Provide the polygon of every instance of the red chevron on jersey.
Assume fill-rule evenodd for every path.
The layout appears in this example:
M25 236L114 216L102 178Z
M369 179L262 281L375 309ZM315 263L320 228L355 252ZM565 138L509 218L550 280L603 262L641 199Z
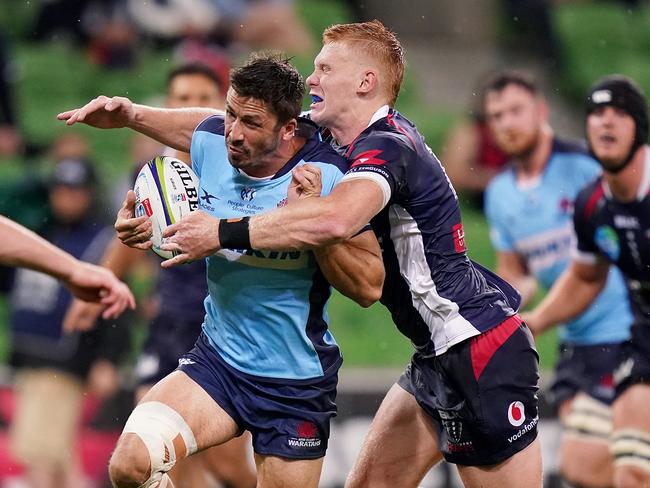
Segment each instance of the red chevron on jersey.
M351 164L350 169L360 165L382 165L386 164L386 161L382 159L375 157L382 153L382 150L368 150L356 156L355 161Z

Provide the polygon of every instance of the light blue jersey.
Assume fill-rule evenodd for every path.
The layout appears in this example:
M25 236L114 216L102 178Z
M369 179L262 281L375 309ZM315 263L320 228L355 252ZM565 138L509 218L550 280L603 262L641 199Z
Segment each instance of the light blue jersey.
M551 156L544 171L537 181L524 185L517 182L514 168L497 175L486 190L486 212L491 230L492 242L497 251L514 252L522 256L529 270L539 283L549 289L568 265L575 242L575 236L572 219L573 203L580 189L597 177L601 171L599 165L578 146L554 140ZM564 342L580 345L620 342L627 339L632 318L626 289L620 272L612 267L606 287L596 300L583 314L560 329L560 338Z
M213 347L228 364L239 371L258 377L294 380L303 380L321 377L336 372L342 361L339 349L328 329L327 302L330 296L330 287L318 267L313 253L309 251L244 251L222 250L207 259L208 296L205 301L206 316L203 328ZM200 179L199 208L215 217L228 218L258 214L285 205L293 168L307 162L320 168L322 175L322 195L328 195L347 169L347 162L315 135L274 177L261 179L250 177L233 168L228 160L225 143L223 118L215 116L207 119L198 126L193 136L191 147L192 166Z

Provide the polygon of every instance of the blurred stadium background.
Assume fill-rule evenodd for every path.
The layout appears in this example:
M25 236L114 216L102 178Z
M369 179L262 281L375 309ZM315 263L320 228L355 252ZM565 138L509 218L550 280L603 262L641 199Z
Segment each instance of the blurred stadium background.
M468 109L476 102L476 85L491 71L508 66L529 69L539 78L552 105L552 121L558 135L582 137L582 97L590 83L603 74L623 72L650 90L650 64L646 61L650 43L650 6L642 1L446 0L385 1L296 0L296 9L314 42L310 53L298 48L294 60L303 75L308 76L321 32L329 24L378 18L397 32L407 49L408 73L396 108L416 123L438 156L444 152L445 139L454 124L467 116ZM5 38L9 62L6 68L16 112L15 123L28 149L0 159L0 211L37 225L16 209L31 203L23 182L47 173L52 164L49 147L59 136L73 131L89 141L91 158L99 165L106 203L111 201L111 183L125 179L132 157L128 149L132 135L128 130L100 131L84 127L66 128L54 118L59 111L78 106L98 94L127 96L138 102L156 103L164 96L166 75L179 61L178 35L165 38L137 33L128 44L128 59L115 63L100 54L91 30L82 44L63 31L36 37L35 20L48 0L0 0L0 34ZM373 408L410 358L410 344L398 334L385 310L379 304L366 311L337 295L331 306L331 325L344 353L339 421L335 424L332 446L323 477L323 486L340 486ZM495 263L483 214L460 194L470 257L490 267ZM555 333L549 333L539 341L542 368L547 372L555 360ZM18 468L6 466L6 445L0 441L0 486L21 486L14 476ZM234 65L245 58L251 47L221 41L220 49ZM0 297L0 358L6 358L7 312L6 298ZM93 22L83 21L98 30L110 17L102 17L111 1L96 0ZM131 283L141 298L146 296L150 279L136 273ZM0 395L0 417L9 415L10 390ZM426 486L445 486L446 476L443 469L429 479ZM555 425L550 421L543 435L550 439L545 445L552 450ZM132 329L135 356L143 325L135 323ZM127 389L130 363L123 366ZM107 413L106 418L119 422L119 414ZM10 386L10 374L3 375L5 385ZM106 214L113 214L113 208L107 203Z

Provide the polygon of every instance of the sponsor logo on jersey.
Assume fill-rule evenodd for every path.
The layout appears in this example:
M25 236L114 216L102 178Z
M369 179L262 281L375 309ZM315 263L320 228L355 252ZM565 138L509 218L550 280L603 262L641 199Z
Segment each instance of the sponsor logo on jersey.
M318 436L318 431L317 427L313 422L305 421L299 421L296 426L296 437L290 437L287 442L290 447L299 448L308 448L319 447L323 441Z
M283 207L287 205L288 204L288 200L289 199L285 198L281 200L277 203L277 208Z
M453 226L453 234L454 248L457 253L465 252L466 250L465 238L462 223L460 223Z
M215 208L213 205L212 199L219 200L219 198L213 195L212 195L203 188L199 188L202 193L199 199L199 207L207 210L211 212L215 212Z
M525 419L525 411L523 403L519 401L515 401L510 404L507 411L508 419L511 425L518 427L524 423Z
M245 201L251 201L255 198L256 192L256 188L245 187L241 190L240 195L241 199Z
M179 366L196 364L194 363L196 362L192 360L187 358L180 358L178 361Z
M629 358L622 362L615 370L613 374L614 382L617 385L621 384L623 381L631 375L634 365L634 358Z
M569 215L573 213L573 203L570 199L566 197L562 197L559 202L559 206L560 212L566 215Z
M601 251L613 261L616 261L620 255L620 245L617 233L614 229L608 226L601 226L596 229L594 239L596 244Z
M515 434L509 437L508 440L509 443L512 443L520 438L527 433L533 431L538 422L538 417L536 417L533 419Z
M639 229L640 225L638 219L634 216L614 215L614 223L615 227L623 229Z

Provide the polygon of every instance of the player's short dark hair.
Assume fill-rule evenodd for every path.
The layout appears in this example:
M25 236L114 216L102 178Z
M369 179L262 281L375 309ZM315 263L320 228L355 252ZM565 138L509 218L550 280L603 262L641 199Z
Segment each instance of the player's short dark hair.
M304 81L300 74L285 56L280 53L254 53L245 65L231 70L230 79L231 86L239 97L250 97L265 103L277 117L279 124L283 124L294 118L298 117L301 111L305 88Z
M193 75L201 75L213 81L220 91L225 91L223 82L215 72L214 70L205 64L198 62L192 62L190 63L182 64L173 69L167 76L167 88L169 88L176 77L186 75L190 76Z
M517 70L509 70L505 71L502 71L491 76L485 83L482 91L484 95L490 92L500 92L510 85L516 85L536 96L540 94L540 89L534 77L529 73Z

